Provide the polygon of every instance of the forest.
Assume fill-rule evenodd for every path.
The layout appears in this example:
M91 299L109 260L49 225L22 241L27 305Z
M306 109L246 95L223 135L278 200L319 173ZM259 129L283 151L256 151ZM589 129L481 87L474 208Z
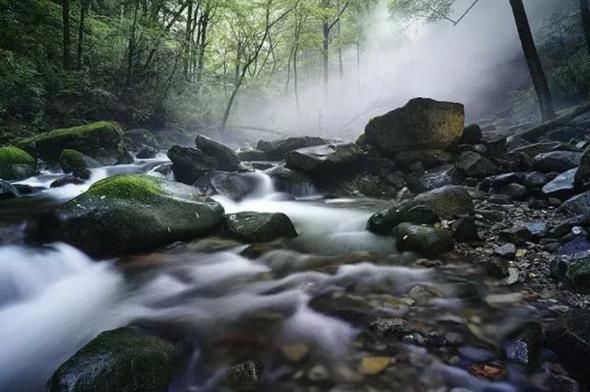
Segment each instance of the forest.
M423 392L590 392L590 65L590 0L0 0L0 391L29 392L320 392Z

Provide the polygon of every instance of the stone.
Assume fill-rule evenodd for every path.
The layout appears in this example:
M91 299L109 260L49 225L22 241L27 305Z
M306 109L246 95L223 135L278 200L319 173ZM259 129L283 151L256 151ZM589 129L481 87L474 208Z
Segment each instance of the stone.
M498 190L507 185L514 183L520 184L523 182L525 174L521 172L510 172L493 176L487 177L482 181L482 189L488 190L492 188Z
M555 172L561 173L579 166L582 158L582 153L570 151L555 151L551 152L539 154L535 156L533 166L535 169L544 173Z
M511 204L512 200L510 196L503 194L493 194L488 197L488 202L492 204L503 205Z
M568 143L573 140L575 141L582 140L588 137L589 133L585 128L579 127L566 126L552 131L547 134L547 137L553 140L561 142Z
M273 179L273 184L278 191L287 193L296 197L303 197L312 195L316 193L315 187L311 179L306 175L300 172L294 171L283 166L281 166L270 170L266 173Z
M586 236L577 236L563 244L558 248L557 253L561 255L573 256L579 254L590 251L590 242Z
M381 373L388 367L395 362L394 358L388 357L366 357L361 359L358 368L358 373L365 375L376 375Z
M264 151L262 151L254 149L242 149L244 150L240 150L237 152L238 158L242 161L264 161L269 160L268 157Z
M465 127L463 133L462 137L461 142L465 144L470 144L474 145L480 143L482 140L483 135L480 126L476 124L472 124Z
M234 214L227 215L225 221L225 232L231 237L247 243L265 242L269 242L279 238L290 238L298 236L296 230L288 216L282 213L239 212Z
M137 153L136 157L139 159L151 159L156 157L159 151L156 149L150 146L145 146Z
M537 171L532 171L534 172L526 173L522 181L523 185L530 189L537 189L542 187L547 184L549 180L545 174Z
M232 366L227 372L225 376L225 380L230 387L239 391L255 391L259 390L259 386L263 372L262 364L257 361L250 360Z
M463 176L480 178L490 176L498 172L498 167L490 160L484 156L475 152L465 151L459 157L456 164L457 169Z
M590 216L590 192L584 192L573 197L565 201L558 209L559 212L569 217L581 215L586 216Z
M168 152L168 157L173 163L172 169L176 180L183 183L190 185L194 183L206 172L216 170L217 168L217 161L213 158L200 150L195 148L173 145Z
M241 201L256 190L258 183L257 179L249 173L237 173L217 171L205 172L193 185L196 188L203 194L207 196L220 195L225 196L234 201Z
M510 265L508 260L504 257L493 257L486 261L485 267L487 274L497 279L504 279L509 275ZM504 250L501 250L500 253L504 253Z
M223 171L237 171L241 161L236 152L227 146L219 142L202 135L197 135L195 142L197 149L216 160L217 164L216 169Z
M554 179L543 186L542 190L543 194L549 197L557 198L562 200L567 199L573 196L575 192L574 187L574 181L576 173L578 169L577 168L573 168L561 174Z
M310 351L309 347L307 345L299 343L300 344L293 344L282 346L281 350L284 356L291 362L299 362L303 360L307 356Z
M503 194L509 197L513 200L521 201L525 200L528 194L527 188L523 185L515 183L510 184L506 185L499 190L499 193Z
M18 197L19 193L16 187L11 184L8 182L0 179L0 201L4 200L13 199L17 197Z
M147 129L139 128L137 129L132 129L124 132L125 141L130 148L135 151L138 151L146 146L154 148L158 148L158 142L156 138L151 131Z
M65 186L71 184L76 185L80 185L84 183L84 180L77 177L71 175L67 175L54 181L50 184L50 188L56 188Z
M102 333L94 339L59 367L48 382L47 387L47 392L83 392L106 391L135 392L159 392L166 391L172 380L173 375L180 363L180 350L173 344L160 338L148 334L138 328L128 327Z
M439 149L430 150L432 149L421 149L419 150L413 150L401 151L395 154L393 160L397 166L404 168L409 171L412 171L412 167L416 162L420 162L425 168L432 169L448 163L452 161L452 156L448 153Z
M328 144L328 141L319 137L304 136L300 137L290 137L285 139L281 139L270 142L263 141L259 141L256 147L256 149L265 153L265 159L273 161L279 161L285 159L287 153L296 150L309 147Z
M483 133L482 138L482 142L486 147L488 156L497 158L506 155L507 151L507 138L502 132L487 131Z
M37 235L44 242L63 241L75 246L96 257L112 256L152 249L177 241L189 240L215 233L223 225L224 213L223 207L215 201L202 196L196 188L170 181L145 175L121 175L104 179L94 184L84 193L47 214L40 220Z
M322 175L326 173L346 169L349 165L353 164L360 158L363 153L361 148L356 144L350 143L348 144L333 144L310 147L300 149L287 153L285 157L286 167L292 170L299 171L311 175Z
M12 146L0 147L0 179L7 180L20 180L31 176L37 172L37 163L35 158L25 151L19 148Z
M457 186L444 186L419 195L414 198L414 202L417 204L423 204L429 207L438 215L442 218L449 219L459 216L468 214L473 211L473 202L471 196L463 187Z
M59 158L59 163L61 168L64 173L68 174L73 173L76 175L79 173L83 173L86 169L96 168L102 165L99 162L90 157L79 152L75 150L69 149L64 149L61 154Z
M65 149L75 150L92 158L106 165L131 163L132 159L127 150L122 130L118 123L102 121L85 125L63 129L59 129L37 135L19 142L18 146L32 155L47 161L57 162Z
M516 254L516 247L513 243L508 243L503 245L494 247L494 253L499 256L504 258L507 259L513 260Z
M408 177L407 182L408 188L414 193L421 193L429 191L448 185L454 185L459 183L458 175L454 166L452 165L446 164L435 169L427 171L422 175L417 177L411 176Z
M580 161L579 168L575 174L574 184L577 189L581 190L585 190L590 189L590 147L588 147L583 153Z
M462 136L464 127L464 108L462 104L447 102L441 102L424 98L416 98L411 100L403 107L392 111L382 116L376 117L369 121L365 129L367 143L376 147L384 152L391 153L407 150L446 148L458 142Z
M454 245L452 233L446 229L429 227L425 226L420 226L408 223L400 223L394 230L394 235L397 242L397 246L400 251L412 251L428 257L434 257L447 252L453 249Z
M453 231L455 241L463 243L470 243L482 241L478 232L478 228L474 218L472 217L462 217L453 222L451 228Z
M404 319L400 318L380 318L370 322L367 328L367 330L370 336L379 341L387 339L398 339L412 332L408 322Z
M523 153L531 157L536 157L537 155L550 152L555 151L561 147L561 143L555 142L542 142L540 143L529 144L514 149L510 151L510 155L518 156Z

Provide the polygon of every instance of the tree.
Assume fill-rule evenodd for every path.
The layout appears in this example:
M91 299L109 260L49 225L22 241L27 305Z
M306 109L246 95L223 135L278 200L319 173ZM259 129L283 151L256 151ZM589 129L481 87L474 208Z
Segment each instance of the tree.
M583 27L585 35L587 50L590 55L590 9L589 5L588 0L580 0L580 8Z
M69 4L69 0L62 0L62 12L63 34L63 67L66 71L71 68L71 50L70 27L70 23L69 19L70 17Z
M322 0L321 6L326 12L323 18L322 24L323 42L322 50L323 58L323 79L325 91L328 92L329 82L329 56L330 36L331 32L339 23L343 14L349 6L352 0L346 0L340 8L338 1L336 12L337 11L336 15L331 21L329 11L332 7L331 0Z
M530 27L527 15L522 0L510 0L510 4L512 8L515 21L524 55L527 63L539 104L543 120L550 120L556 116L553 106L552 98L547 81L537 50Z
M80 0L80 14L79 25L78 38L77 55L77 59L76 66L79 71L83 63L82 62L83 51L85 28L86 14L88 10L90 4L90 0Z

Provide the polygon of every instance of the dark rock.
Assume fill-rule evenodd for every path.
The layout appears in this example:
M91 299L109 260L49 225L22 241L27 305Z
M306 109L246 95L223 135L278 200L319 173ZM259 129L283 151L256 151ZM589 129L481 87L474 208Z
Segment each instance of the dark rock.
M263 151L258 150L254 149L245 149L237 152L238 158L243 161L264 161L269 160L265 152Z
M458 175L457 175L455 167L447 164L433 170L425 172L424 174L418 177L410 176L407 180L408 188L414 193L422 193L448 185L454 185L459 183Z
M233 366L228 370L225 379L226 383L235 390L242 391L255 391L259 390L259 385L261 381L263 370L262 364L257 361L246 361Z
M0 179L9 180L17 180L26 178L32 176L37 170L37 163L35 159L25 151L13 146L7 146L3 147L0 147Z
M544 335L542 326L535 322L528 322L523 325L512 332L505 338L502 344L502 349L504 356L507 360L530 368L538 365L540 361L543 350L544 340Z
M287 193L297 197L303 197L312 195L316 193L315 187L311 179L306 175L302 173L294 171L282 166L276 168L269 171L268 174L272 179L275 187L278 191Z
M500 232L500 238L506 241L517 244L521 245L534 240L534 236L527 227L518 225L508 229Z
M573 256L579 254L590 251L590 242L586 236L577 236L560 246L557 253L561 255Z
M460 173L468 177L476 177L478 178L490 176L498 172L498 167L489 159L475 152L465 151L459 157L456 166Z
M486 144L487 152L488 156L496 158L504 156L507 152L507 140L505 135L499 132L493 132L487 131L483 132L482 139L482 143Z
M502 205L511 204L512 200L510 196L503 194L493 194L488 197L488 202L492 204Z
M492 257L485 263L485 267L487 274L497 279L503 279L509 276L509 270L510 264L507 258Z
M573 140L582 140L586 138L589 134L587 130L581 127L575 127L567 126L552 131L547 134L547 137L553 140L559 141L561 142L568 143Z
M482 189L487 190L491 188L498 190L509 184L515 183L519 184L523 182L525 174L520 172L510 172L485 178L482 182Z
M422 204L429 207L442 218L449 219L468 214L473 211L473 202L469 193L463 188L459 186L444 186L422 194L415 197L414 202L417 204Z
M156 157L158 153L158 150L150 146L145 146L137 153L136 157L139 159L151 159Z
M334 144L309 147L289 152L285 157L286 164L287 168L312 175L324 174L328 172L341 169L345 169L348 165L353 164L362 156L362 149L356 144L352 143L350 144Z
M240 163L240 159L236 153L230 148L223 144L202 135L198 135L195 140L196 147L199 150L213 158L217 161L217 170L228 171L234 171L238 170Z
M246 212L227 215L225 221L225 230L228 235L241 241L250 243L259 242L269 242L276 239L284 237L296 237L297 233L291 221L288 216L282 213L268 213Z
M441 220L438 216L431 208L426 205L417 204L412 200L408 200L398 206L381 211L371 216L367 224L367 229L372 232L379 234L389 234L395 227L403 222L417 224L433 224Z
M513 183L505 186L500 189L499 193L503 194L509 197L513 200L517 200L521 201L526 199L528 192L527 188L524 185Z
M369 334L374 338L380 341L387 339L398 339L412 332L408 322L401 318L380 318L370 322L367 328Z
M576 173L578 169L574 168L562 173L550 182L543 186L542 190L543 194L549 197L554 197L560 199L568 199L574 195L574 180Z
M462 104L446 102L439 102L431 99L417 98L409 101L405 106L378 117L373 118L366 127L367 143L377 147L381 150L390 153L406 150L428 149L445 148L458 142L462 135L464 127L464 108Z
M590 385L590 374L588 371L588 364L590 360L590 310L580 309L573 309L561 317L552 327L547 330L546 337L547 346L556 353L560 361L578 380L587 385Z
M460 242L469 243L482 241L478 232L478 228L474 218L470 217L462 217L457 220L452 224L451 228L454 233L454 237L455 241Z
M426 226L420 226L408 223L401 223L394 230L394 234L397 242L397 246L400 251L412 251L428 257L434 257L452 250L454 246L452 232L441 228L434 228Z
M61 154L59 158L59 163L61 168L63 172L67 174L74 173L79 173L83 172L87 169L100 167L101 165L99 162L90 157L79 152L75 150L69 149L64 149Z
M315 146L324 145L328 143L328 141L319 137L304 136L302 137L293 137L272 141L274 142L259 141L257 145L256 149L265 153L266 159L276 161L285 159L286 154L292 151L304 148Z
M171 147L168 153L168 158L173 162L172 170L177 181L190 185L196 181L206 172L216 170L217 166L217 162L215 159L196 148L186 147L176 145Z
M507 259L513 260L515 256L516 252L516 247L513 243L508 243L501 246L496 246L494 249L494 253L499 256L504 258Z
M472 124L464 128L463 134L461 142L467 144L477 144L481 142L482 138L482 131L478 124Z
M373 308L365 299L362 299L357 296L345 295L338 293L331 293L323 293L313 297L309 302L310 308L320 313L336 318L344 320L354 325L366 325L367 320L370 318Z
M47 392L93 392L97 391L158 392L166 391L179 362L180 352L174 345L157 337L148 334L136 328L123 328L102 333L60 366L48 382Z
M152 133L152 132L146 129L132 129L124 132L125 139L127 144L132 150L137 151L141 149L146 146L154 148L158 148L158 142L156 138Z
M400 167L405 168L410 171L412 166L417 162L419 162L426 168L435 168L448 163L452 160L452 156L448 153L441 150L430 150L425 149L421 150L400 151L394 155L393 161Z
M555 151L561 147L561 143L555 142L543 142L541 143L529 144L514 149L510 151L510 154L517 156L523 153L531 157L536 157L537 155L550 152Z
M582 190L586 190L590 188L590 147L588 147L583 153L580 163L579 168L575 175L575 179L574 183L576 188Z
M18 197L19 193L16 187L6 181L0 180L0 201L3 200L12 199Z
M532 172L528 173L524 176L522 184L526 186L527 188L532 189L537 189L543 187L549 181L546 175L542 173L537 171Z
M564 281L566 285L576 291L584 293L590 293L590 258L586 257L577 259L570 264L569 264L565 273Z
M216 171L212 171L203 174L193 185L203 194L207 196L217 195L219 194L227 197L235 201L240 201L256 190L259 179L249 173L236 173Z
M84 183L84 180L74 176L70 175L57 179L50 184L50 188L55 188L62 187L69 184L80 185Z
M94 256L111 256L151 249L173 242L192 239L211 234L217 231L223 224L224 211L222 206L213 200L202 196L195 188L162 179L144 175L121 175L105 179L92 185L88 191L59 207L41 219L37 233L42 241L53 241L60 240L71 244Z
M569 151L555 151L551 152L539 154L534 158L534 169L546 173L555 171L561 173L579 166L582 157L582 153Z
M563 214L570 217L580 215L586 216L590 216L590 192L585 192L571 198L567 200L559 207L558 211Z

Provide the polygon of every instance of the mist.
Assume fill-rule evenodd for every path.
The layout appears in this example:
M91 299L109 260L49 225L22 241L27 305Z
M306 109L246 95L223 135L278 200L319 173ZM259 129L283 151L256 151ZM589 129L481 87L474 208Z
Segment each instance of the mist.
M339 74L337 53L331 53L329 89L326 95L319 66L312 72L314 76L300 81L300 106L298 110L292 87L287 95L260 98L244 90L235 114L235 124L272 129L290 135L317 134L338 138L353 138L359 135L370 118L398 107L414 97L421 96L464 103L468 122L476 122L505 108L510 91L531 85L522 53L509 1L481 0L456 27L448 21L429 22L394 19L382 1L365 20L366 38L360 53L360 66L357 66L356 46L346 49L343 54L344 74ZM552 0L529 1L525 3L534 29L560 5ZM456 21L472 3L472 0L461 0L456 3L452 17Z

